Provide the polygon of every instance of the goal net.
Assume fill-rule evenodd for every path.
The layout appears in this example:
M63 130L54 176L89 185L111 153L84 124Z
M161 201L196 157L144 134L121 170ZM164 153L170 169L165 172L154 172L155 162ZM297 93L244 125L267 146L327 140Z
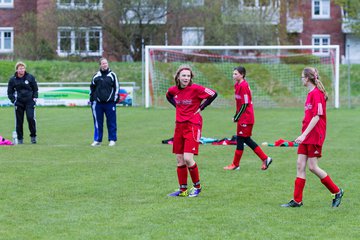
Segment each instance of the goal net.
M301 72L306 67L317 67L321 79L329 96L328 106L338 108L339 104L339 46L335 45L326 46L145 46L145 107L170 107L165 96L167 89L174 84L173 75L180 64L187 64L191 66L195 76L193 82L213 89L218 92L218 97L212 104L213 106L224 107L235 105L232 73L234 68L240 65L244 66L247 71L246 78L252 90L253 102L256 107L298 107L304 103L307 92L301 81Z

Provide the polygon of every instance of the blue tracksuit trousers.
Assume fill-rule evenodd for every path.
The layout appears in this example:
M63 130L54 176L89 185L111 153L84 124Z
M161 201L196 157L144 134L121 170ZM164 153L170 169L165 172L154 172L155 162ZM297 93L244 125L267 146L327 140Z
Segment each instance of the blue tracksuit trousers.
M94 101L91 105L92 109L93 116L94 122L94 141L102 142L103 137L103 133L104 113L106 117L107 128L108 132L108 140L111 141L117 141L117 133L116 112L116 102L102 103Z

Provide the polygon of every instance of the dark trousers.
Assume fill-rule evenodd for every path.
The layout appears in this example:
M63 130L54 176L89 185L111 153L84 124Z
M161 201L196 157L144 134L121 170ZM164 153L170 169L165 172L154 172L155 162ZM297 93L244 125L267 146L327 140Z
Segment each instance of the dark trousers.
M92 109L94 124L94 141L102 142L103 136L103 131L104 115L105 113L108 133L108 140L111 141L117 141L117 133L116 112L116 103L114 102L106 103L92 102L92 106L91 104Z
M35 104L33 101L25 103L20 102L16 102L15 107L16 126L16 130L19 141L23 139L23 129L24 115L26 112L26 116L30 133L30 137L36 137L36 119L35 108Z

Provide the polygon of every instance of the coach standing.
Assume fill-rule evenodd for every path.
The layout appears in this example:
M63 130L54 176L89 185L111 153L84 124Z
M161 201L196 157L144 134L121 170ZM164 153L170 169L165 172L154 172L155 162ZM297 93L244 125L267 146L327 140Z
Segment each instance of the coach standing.
M23 144L23 128L24 114L26 111L26 115L31 139L31 143L36 144L36 118L35 109L36 101L38 97L38 86L34 76L26 72L26 67L25 63L21 62L17 62L15 66L16 71L13 77L11 77L8 83L8 97L15 107L16 126L16 130L19 144Z
M101 58L99 62L100 68L98 72L93 76L92 81L90 87L90 99L93 116L94 124L94 141L90 146L96 146L101 145L102 140L103 136L103 129L104 115L105 113L108 133L109 146L114 146L117 140L117 134L116 111L116 104L118 97L119 85L118 80L116 75L109 67L108 62L106 58Z

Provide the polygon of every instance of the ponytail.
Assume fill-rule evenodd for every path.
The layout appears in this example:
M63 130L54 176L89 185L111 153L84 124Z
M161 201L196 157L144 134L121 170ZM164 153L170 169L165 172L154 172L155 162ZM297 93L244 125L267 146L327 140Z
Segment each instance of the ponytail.
M324 93L325 101L329 100L328 99L328 95L322 82L321 82L319 74L317 69L315 68L310 67L306 67L303 71L305 77L307 77L320 91Z
M315 82L316 87L322 92L323 92L325 97L325 101L329 100L328 99L328 95L323 84L320 80L321 79L316 79Z

